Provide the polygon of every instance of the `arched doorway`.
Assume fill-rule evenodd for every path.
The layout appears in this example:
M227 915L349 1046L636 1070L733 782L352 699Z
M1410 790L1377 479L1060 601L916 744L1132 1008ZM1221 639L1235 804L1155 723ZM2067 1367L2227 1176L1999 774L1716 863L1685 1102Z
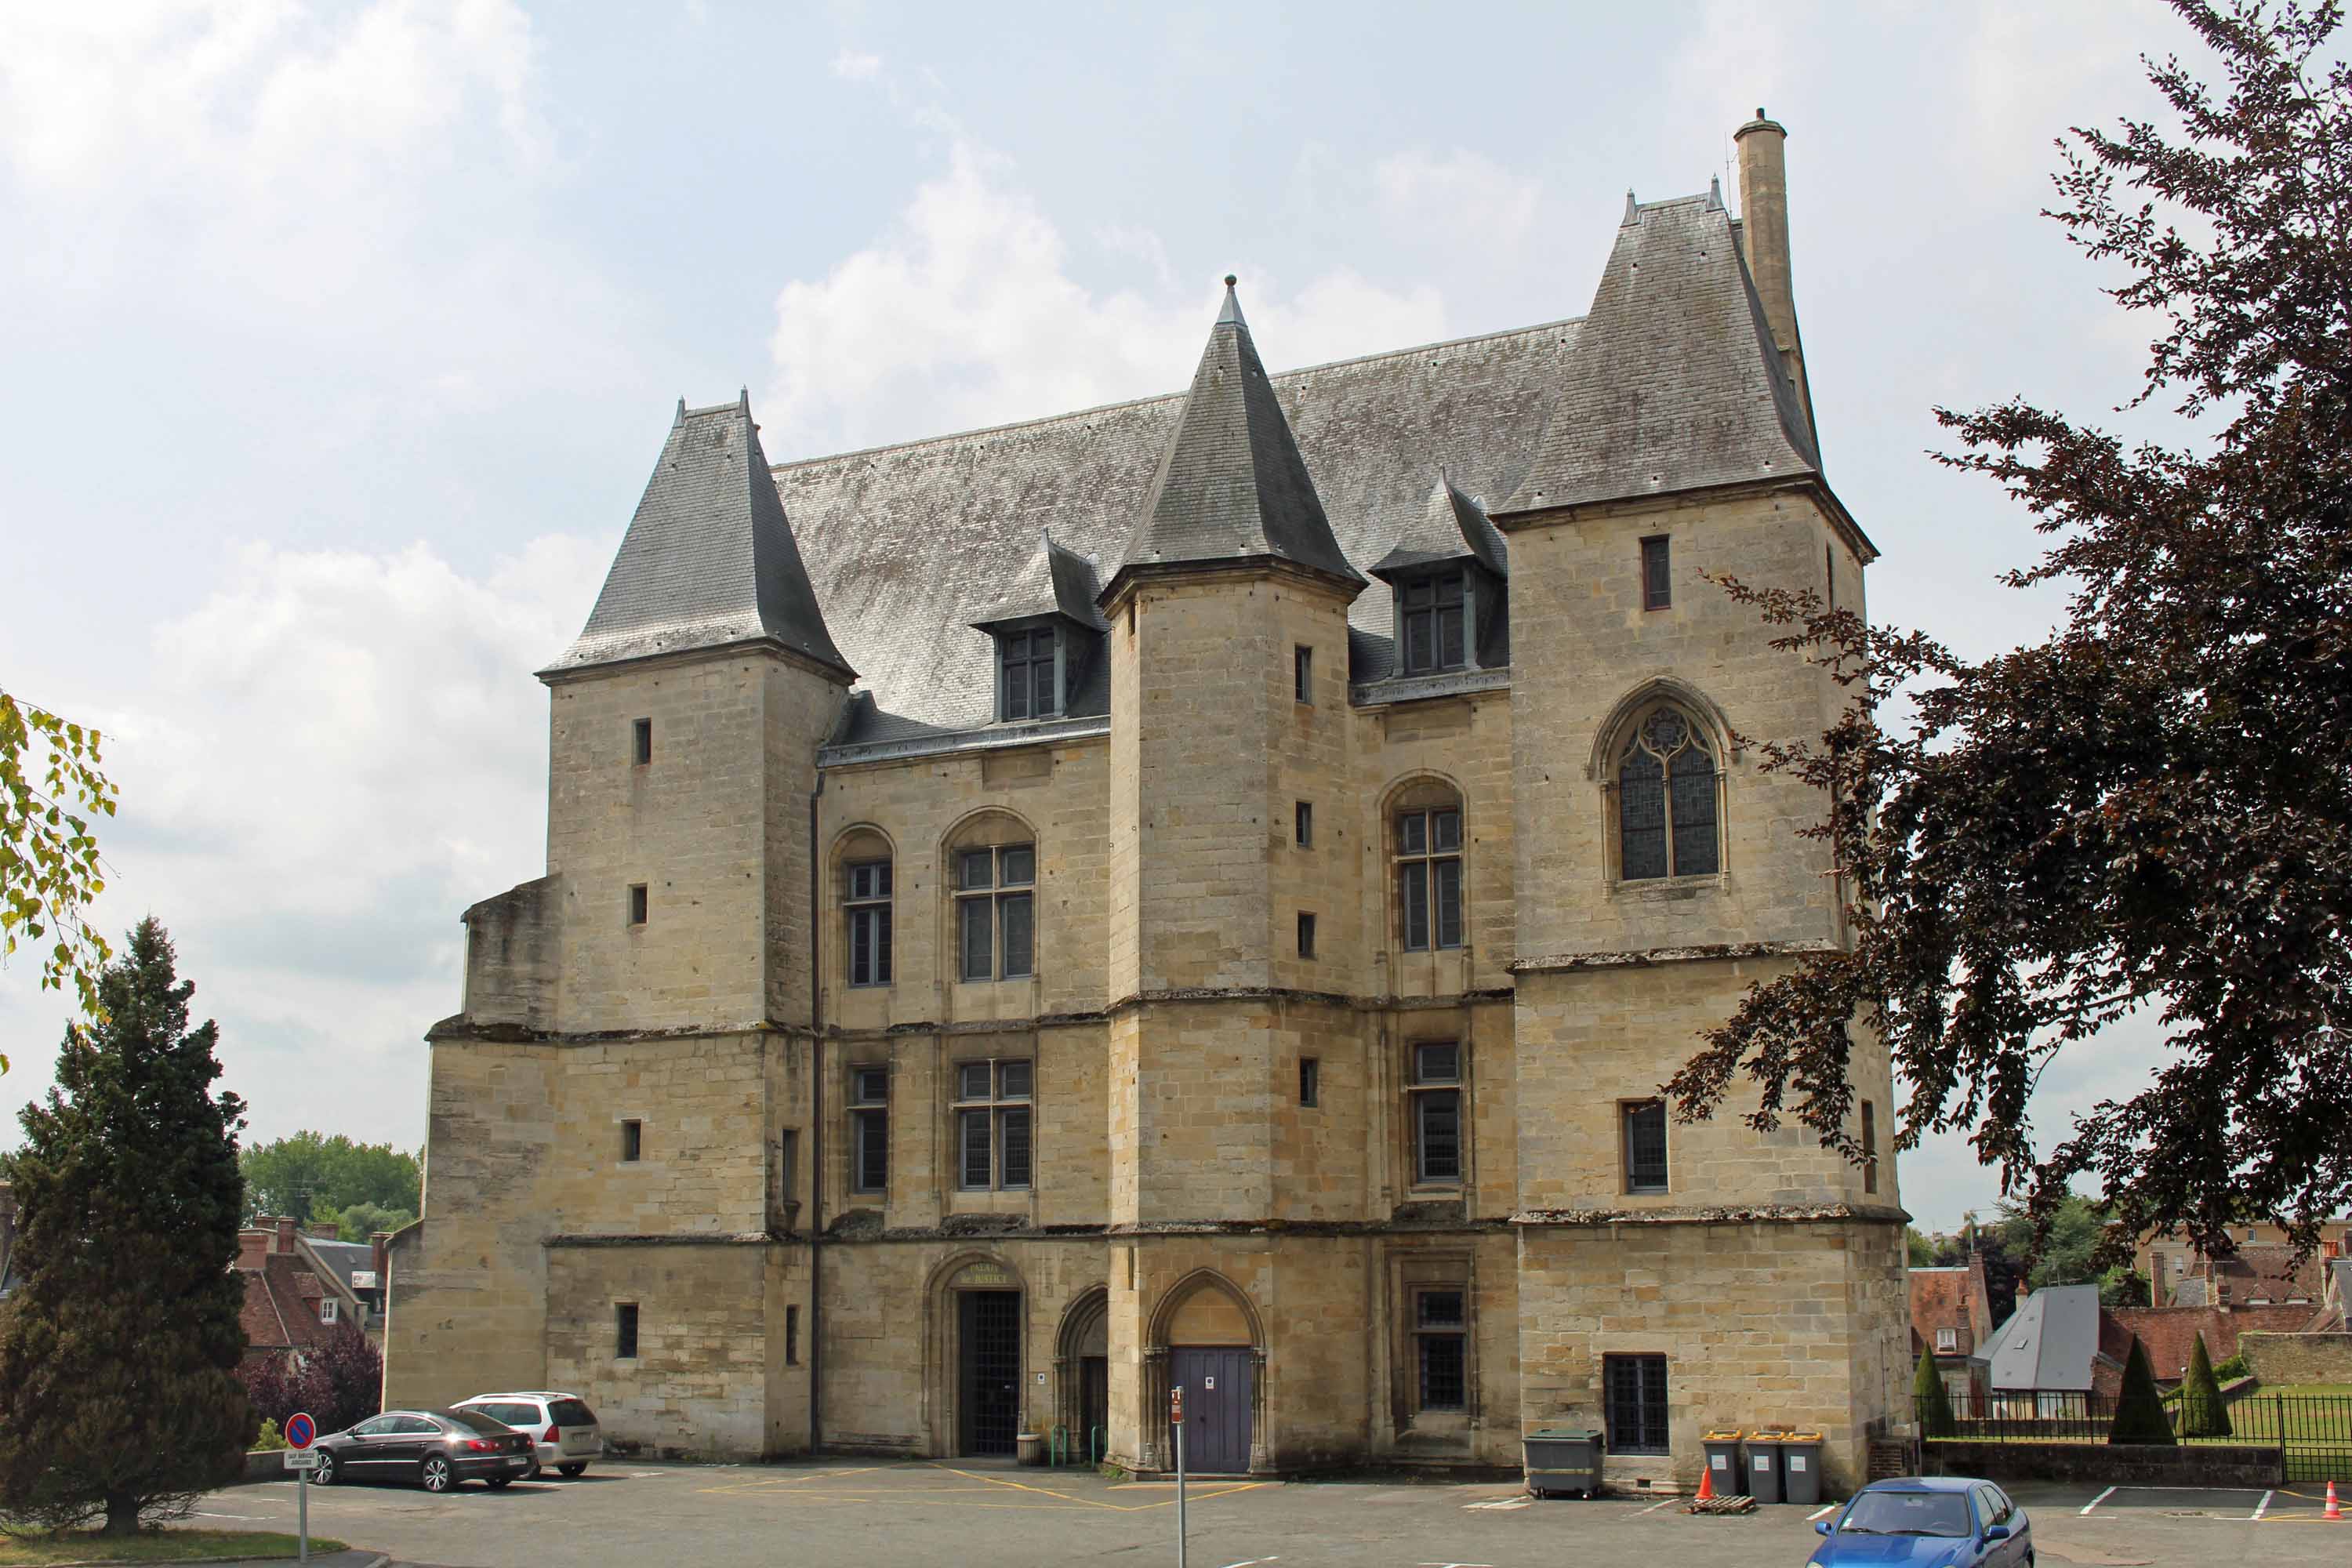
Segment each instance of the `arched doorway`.
M1002 1261L980 1257L965 1262L950 1273L944 1284L953 1355L954 1453L973 1457L1013 1457L1022 1423L1024 1295L1019 1277Z
M1057 1421L1066 1431L1072 1453L1091 1462L1108 1450L1108 1289L1098 1286L1080 1295L1066 1312L1056 1345Z
M1164 1421L1169 1389L1184 1388L1186 1468L1202 1474L1244 1474L1265 1468L1263 1428L1265 1352L1256 1313L1245 1297L1219 1273L1204 1268L1184 1278L1164 1298L1155 1317L1146 1360L1150 1396ZM1172 1467L1174 1436L1163 1427L1163 1467Z

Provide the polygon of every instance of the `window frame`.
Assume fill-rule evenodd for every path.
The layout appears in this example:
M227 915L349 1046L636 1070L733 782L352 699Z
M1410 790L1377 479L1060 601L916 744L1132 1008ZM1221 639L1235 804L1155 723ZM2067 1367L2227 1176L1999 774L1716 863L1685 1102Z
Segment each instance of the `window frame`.
M614 1303L614 1361L635 1361L640 1359L641 1342L641 1315L640 1303L634 1301L617 1301Z
M1067 697L1066 637L1062 626L1052 623L1005 627L996 632L995 681L997 715L1000 722L1023 722L1063 717ZM1020 698L1015 703L1013 672L1016 668L1021 671ZM1045 680L1041 700L1040 677Z
M649 924L649 885L641 883L629 885L627 896L627 925L632 929L642 928Z
M1010 980L1034 980L1037 974L1036 952L1037 865L1034 841L960 847L952 851L955 963L959 984L989 984ZM1014 971L1007 967L1011 945L1006 937L1009 909L1024 910L1025 967ZM972 973L974 910L986 906L987 973ZM1017 882L1007 880L1006 858L1021 853L1029 857L1026 879ZM987 857L990 880L983 884L970 881L971 863L982 856Z
M321 1296L320 1310L320 1321L322 1326L336 1324L340 1320L339 1310L340 1305L339 1300L331 1294Z
M1879 1180L1874 1105L1870 1100L1860 1101L1860 1141L1864 1158L1863 1167L1864 1192L1867 1194L1874 1194L1878 1191Z
M1935 1352L1938 1354L1952 1354L1958 1352L1958 1335L1956 1328L1940 1326L1935 1329Z
M1470 647L1475 621L1475 595L1466 565L1451 570L1419 574L1396 582L1396 664L1401 676L1411 678L1441 675L1471 668ZM1425 630L1425 653L1416 653L1416 635ZM1448 614L1454 618L1449 640Z
M650 717L640 717L632 721L632 754L634 766L648 766L652 760L653 721Z
M1306 800L1296 800L1294 804L1294 846L1301 849L1313 847L1313 803Z
M1301 910L1297 912L1297 956L1303 961L1314 961L1317 957L1317 941L1318 926L1317 916L1314 911Z
M1412 1187L1457 1189L1465 1185L1466 1165L1465 1051L1459 1040L1418 1040L1408 1042L1406 1085ZM1442 1105L1452 1118L1451 1173L1433 1173L1430 1144L1431 1119ZM1432 1058L1425 1054L1439 1050L1453 1051L1451 1073L1434 1077L1427 1065Z
M1605 1353L1602 1358L1602 1404L1610 1454L1664 1455L1671 1453L1670 1358L1660 1352ZM1620 1431L1621 1400L1624 1398L1617 1373L1622 1367L1633 1373L1630 1403L1635 1429L1630 1439Z
M1319 1108L1319 1058L1302 1056L1298 1060L1298 1105L1304 1109Z
M637 1163L643 1162L643 1134L644 1125L642 1118L625 1118L620 1120L621 1149L619 1163Z
M1409 1333L1413 1344L1412 1384L1414 1392L1413 1413L1467 1414L1471 1406L1469 1342L1469 1292L1465 1285L1450 1284L1414 1286L1411 1294L1412 1309ZM1431 1399L1431 1351L1442 1347L1450 1347L1458 1397L1451 1402ZM1428 1309L1431 1298L1454 1297L1456 1310L1452 1322L1432 1321Z
M1294 700L1297 704L1313 706L1313 647L1308 645L1294 645Z
M950 1065L955 1077L950 1109L954 1136L956 1190L967 1193L1028 1192L1035 1188L1035 1066L1034 1058L992 1058L962 1059ZM1006 1129L1016 1123L1022 1128L1022 1159L1019 1181L1009 1177L1006 1152L1013 1143ZM973 1068L984 1071L984 1092L975 1096L970 1089ZM984 1181L972 1180L974 1144L986 1171ZM1021 1068L1024 1086L1018 1090L1007 1088L1008 1069Z
M1397 935L1401 952L1427 952L1458 951L1466 946L1466 900L1465 895L1464 812L1458 802L1449 805L1418 806L1391 813L1391 859L1395 870L1391 880L1398 904ZM1446 905L1449 885L1452 903L1451 940L1447 941ZM1440 825L1451 822L1451 843L1446 843ZM1418 847L1410 826L1418 826Z
M1622 1189L1627 1195L1659 1195L1672 1192L1672 1140L1664 1100L1655 1096L1618 1101ZM1646 1179L1643 1168L1637 1165L1637 1137L1646 1136L1646 1130L1636 1127L1635 1118L1647 1118L1654 1114L1656 1119L1657 1173L1654 1179Z
M843 900L845 984L856 989L887 989L894 984L894 925L895 879L894 858L886 857L845 862ZM861 928L865 943L866 978L859 978ZM861 890L860 875L866 877L866 886Z
M1727 858L1724 751L1710 728L1682 702L1668 700L1646 704L1620 733L1606 785L1610 796L1612 883L1661 883L1723 876ZM1706 765L1705 784L1691 794L1706 802L1706 833L1688 832L1677 818L1693 802L1676 807L1677 786L1694 783L1696 774L1677 773L1677 763L1694 756ZM1628 850L1629 836L1635 831L1658 834L1658 870L1634 869ZM1630 776L1637 764L1654 771L1654 778L1643 775L1637 787L1656 790L1656 822L1642 821L1636 828L1632 813L1636 784ZM1680 721L1683 732L1669 744L1652 733L1653 726L1666 714ZM1706 863L1693 869L1685 862L1704 843Z
M1639 542L1642 580L1643 605L1644 612L1672 608L1672 587L1670 534L1643 536Z
M849 1189L854 1195L887 1195L890 1170L889 1102L890 1073L887 1066L852 1065L847 1105L851 1121ZM878 1158L880 1172L878 1184L867 1184L868 1168Z

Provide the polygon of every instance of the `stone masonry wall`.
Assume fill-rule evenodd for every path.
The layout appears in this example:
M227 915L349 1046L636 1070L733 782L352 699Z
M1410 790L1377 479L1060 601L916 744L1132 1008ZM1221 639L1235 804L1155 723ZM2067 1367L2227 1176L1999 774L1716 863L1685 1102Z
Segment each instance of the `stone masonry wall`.
M2249 1332L2240 1333L2237 1346L2265 1389L2308 1384L2352 1384L2352 1332L2310 1333Z

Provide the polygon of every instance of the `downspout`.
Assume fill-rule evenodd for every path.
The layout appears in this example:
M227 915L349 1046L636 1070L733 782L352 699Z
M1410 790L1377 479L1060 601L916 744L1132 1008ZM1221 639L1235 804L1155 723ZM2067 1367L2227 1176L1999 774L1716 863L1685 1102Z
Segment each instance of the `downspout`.
M808 800L809 937L811 994L811 1044L810 1063L812 1097L809 1252L810 1278L808 1357L810 1384L809 1450L813 1456L818 1449L821 1427L822 1312L819 1266L824 1229L823 1212L825 1124L822 1039L821 921L819 853L819 800L825 784L821 767Z

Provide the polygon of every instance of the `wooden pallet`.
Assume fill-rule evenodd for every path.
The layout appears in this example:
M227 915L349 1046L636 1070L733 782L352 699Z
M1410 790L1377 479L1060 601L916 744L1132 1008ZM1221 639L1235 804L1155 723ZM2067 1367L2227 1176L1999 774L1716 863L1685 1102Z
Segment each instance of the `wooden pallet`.
M1704 1500L1693 1499L1685 1504L1684 1512L1695 1514L1725 1515L1742 1515L1751 1512L1757 1505L1753 1496L1727 1496Z

